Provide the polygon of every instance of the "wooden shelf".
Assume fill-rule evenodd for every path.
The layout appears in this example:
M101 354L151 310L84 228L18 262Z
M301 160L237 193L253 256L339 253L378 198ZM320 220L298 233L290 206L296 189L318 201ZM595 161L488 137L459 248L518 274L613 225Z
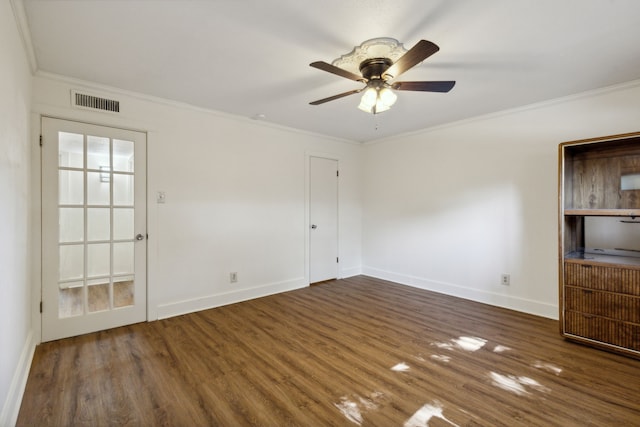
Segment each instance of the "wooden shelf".
M560 298L560 321L561 333L564 337L586 344L640 358L640 250L638 246L640 227L632 225L618 225L624 223L640 224L640 189L622 190L622 176L640 174L640 132L625 138L607 137L585 143L578 141L560 144L559 190L561 211L559 221L561 259L559 284Z
M589 253L585 253L581 251L577 251L565 255L564 260L568 262L585 265L619 266L637 269L640 269L640 257L622 256Z
M640 217L640 209L564 209L564 215L573 216L606 216L629 217Z

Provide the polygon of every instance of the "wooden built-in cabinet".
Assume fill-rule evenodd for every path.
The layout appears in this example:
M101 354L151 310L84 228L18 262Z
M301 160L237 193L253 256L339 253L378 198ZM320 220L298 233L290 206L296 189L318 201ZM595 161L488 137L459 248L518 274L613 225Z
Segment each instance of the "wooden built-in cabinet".
M559 146L559 173L560 333L568 339L640 358L640 132L564 143Z

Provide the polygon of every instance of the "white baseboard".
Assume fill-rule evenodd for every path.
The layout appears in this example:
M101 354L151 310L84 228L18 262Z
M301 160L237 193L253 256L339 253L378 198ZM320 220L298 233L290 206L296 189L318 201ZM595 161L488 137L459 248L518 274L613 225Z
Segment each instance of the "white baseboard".
M159 319L167 318L213 308L240 302L302 288L309 285L304 278L299 278L286 281L262 285L256 287L202 297L165 304L158 305L156 311Z
M533 300L496 293L484 290L470 288L444 282L433 280L377 269L372 267L364 266L362 274L373 277L401 284L470 300L548 318L558 320L558 306Z
M36 346L35 335L31 329L25 341L25 342L9 388L9 391L0 413L0 426L15 426L19 413L28 377Z
M358 267L347 268L343 269L340 270L340 278L346 278L355 276L363 274L362 273L362 269L359 265Z

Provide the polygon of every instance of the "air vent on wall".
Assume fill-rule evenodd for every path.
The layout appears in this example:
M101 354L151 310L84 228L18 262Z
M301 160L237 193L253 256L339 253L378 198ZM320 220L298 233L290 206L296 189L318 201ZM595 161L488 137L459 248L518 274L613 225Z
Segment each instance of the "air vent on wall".
M78 107L93 109L104 111L117 113L120 112L120 101L109 99L87 94L79 92L72 91L71 96L72 105Z

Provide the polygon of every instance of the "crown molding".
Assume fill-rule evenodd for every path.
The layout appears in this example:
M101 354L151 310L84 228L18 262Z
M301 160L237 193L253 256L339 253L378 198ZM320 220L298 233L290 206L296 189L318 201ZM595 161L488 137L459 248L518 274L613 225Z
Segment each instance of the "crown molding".
M10 0L10 2L14 17L23 45L24 50L27 56L30 67L33 75L38 70L38 66L34 48L33 45L32 40L23 0Z
M521 106L480 115L431 127L408 132L379 139L367 141L362 143L364 145L372 145L390 143L409 137L416 135L425 134L436 131L453 127L461 126L469 123L493 119L514 114L552 106L586 98L598 96L634 88L640 86L640 79L612 85L547 100Z
M34 77L65 84L77 88L85 89L101 95L109 96L108 94L125 96L134 99L180 109L202 113L231 120L238 121L256 126L280 130L290 133L294 133L350 145L354 145L361 146L360 142L350 140L299 129L270 122L263 120L242 116L197 106L179 101L140 93L128 90L58 74L39 70L34 73Z

